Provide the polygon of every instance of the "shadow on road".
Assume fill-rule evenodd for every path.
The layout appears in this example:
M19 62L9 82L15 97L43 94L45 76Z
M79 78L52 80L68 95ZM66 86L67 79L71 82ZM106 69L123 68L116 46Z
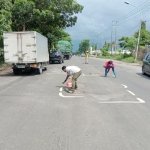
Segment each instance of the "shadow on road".
M150 75L144 75L141 73L135 73L138 75L143 78L150 80Z
M10 77L15 76L13 77L18 76L18 77L21 76L31 76L38 75L31 71L29 72L22 72L18 75L14 75L13 72L5 72L1 74L0 73L0 77Z
M55 87L62 88L63 88L63 91L68 92L69 89L71 89L66 86L57 86Z

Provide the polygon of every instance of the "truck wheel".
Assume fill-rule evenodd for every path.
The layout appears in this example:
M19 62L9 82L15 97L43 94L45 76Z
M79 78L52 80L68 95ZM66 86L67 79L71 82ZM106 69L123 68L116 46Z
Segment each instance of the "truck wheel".
M15 75L19 75L19 70L15 69L13 69L14 76Z

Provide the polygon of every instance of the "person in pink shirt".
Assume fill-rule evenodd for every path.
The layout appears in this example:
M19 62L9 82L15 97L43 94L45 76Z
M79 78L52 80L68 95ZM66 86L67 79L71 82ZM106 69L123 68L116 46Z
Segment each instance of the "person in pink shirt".
M108 61L104 64L106 65L102 67L106 68L105 69L105 77L107 77L107 74L110 70L111 68L112 70L116 79L117 76L114 68L114 64L113 61Z

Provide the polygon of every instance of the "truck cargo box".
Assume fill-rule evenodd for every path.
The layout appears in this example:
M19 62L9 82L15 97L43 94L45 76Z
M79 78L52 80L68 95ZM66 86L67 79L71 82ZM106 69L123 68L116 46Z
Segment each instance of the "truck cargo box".
M34 31L28 31L26 32L5 32L3 33L4 41L4 58L6 63L34 63L50 61L49 60L48 45L47 38L38 33Z
M40 34L34 31L27 31L25 32L5 32L3 33L4 51L4 57L5 63L11 63L13 66L13 71L15 75L16 75L20 74L23 70L27 71L28 70L34 70L36 73L41 74L44 68L45 70L47 69L46 67L49 63L48 43L48 42L47 38Z

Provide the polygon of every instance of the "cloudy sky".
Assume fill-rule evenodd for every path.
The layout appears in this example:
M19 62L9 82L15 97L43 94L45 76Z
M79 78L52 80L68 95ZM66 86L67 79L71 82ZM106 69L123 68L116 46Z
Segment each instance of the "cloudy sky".
M123 0L77 0L78 3L84 6L83 12L77 15L78 19L76 25L65 30L71 35L73 43L74 44L73 51L78 50L80 42L85 39L90 39L91 43L98 43L98 47L100 48L102 44L106 42L110 42L111 40L111 32L112 34L112 41L114 41L116 36L117 40L123 36L133 36L135 31L139 30L140 17L142 21L146 21L147 30L150 30L150 0L129 0L130 5L125 4Z

